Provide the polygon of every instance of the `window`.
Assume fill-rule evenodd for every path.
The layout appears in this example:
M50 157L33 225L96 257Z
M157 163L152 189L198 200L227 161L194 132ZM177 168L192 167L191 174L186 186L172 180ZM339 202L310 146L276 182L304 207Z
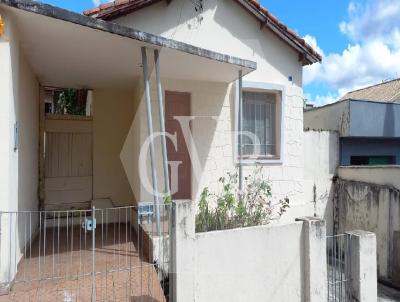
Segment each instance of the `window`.
M247 91L243 91L243 131L250 133L255 136L259 141L255 140L248 136L244 135L242 139L243 148L242 153L244 157L271 157L276 156L276 95L272 93Z
M45 88L45 113L49 114L66 115L92 116L91 107L91 91L89 94L89 90L84 89L64 88Z
M240 158L243 165L254 165L255 163L264 164L283 164L283 139L284 141L283 123L285 96L285 86L276 84L243 81L242 86L242 131L243 129L242 139L241 158L236 156L236 163ZM239 147L238 142L239 136L236 136L236 143L235 153L238 154ZM236 108L236 129L238 129L238 112ZM238 109L239 97L236 98L236 105ZM239 96L239 89L237 90L237 96Z

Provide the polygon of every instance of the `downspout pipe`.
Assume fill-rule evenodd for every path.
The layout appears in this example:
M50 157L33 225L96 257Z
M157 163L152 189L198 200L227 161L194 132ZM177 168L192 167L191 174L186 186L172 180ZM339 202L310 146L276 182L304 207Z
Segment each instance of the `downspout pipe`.
M141 47L142 59L143 70L144 86L144 90L146 102L147 123L148 129L148 134L151 139L149 144L152 176L153 191L153 196L154 208L156 219L156 223L157 233L159 237L161 235L160 228L160 220L158 195L157 196L158 191L157 174L155 165L155 161L154 140L152 139L154 134L152 116L152 108L150 94L150 90L148 70L148 63L147 56L146 47Z
M243 100L242 85L243 87L242 80L242 70L239 70L238 79L238 148L239 178L239 198L243 197L242 196L243 188L243 174L242 155L242 140L243 108Z

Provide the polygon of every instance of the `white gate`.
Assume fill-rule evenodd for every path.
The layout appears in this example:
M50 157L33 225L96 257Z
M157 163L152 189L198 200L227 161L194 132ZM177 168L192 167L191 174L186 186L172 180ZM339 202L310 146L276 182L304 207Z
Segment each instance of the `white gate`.
M91 118L81 117L78 119L68 119L64 117L48 115L46 116L45 133L45 192L44 209L49 210L80 209L89 208L92 197L92 124Z

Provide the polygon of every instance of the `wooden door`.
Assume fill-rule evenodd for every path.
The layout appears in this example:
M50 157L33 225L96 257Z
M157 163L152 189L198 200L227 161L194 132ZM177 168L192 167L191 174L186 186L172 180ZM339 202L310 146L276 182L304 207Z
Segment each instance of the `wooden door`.
M191 116L190 103L190 94L188 93L166 91L165 96L165 114L166 132L177 136L177 149L171 140L167 139L167 149L168 161L180 162L177 171L177 192L172 195L173 199L191 199L191 164L189 151L184 138L182 130L178 121L173 118L176 116ZM171 165L169 165L169 175L171 186L173 186L173 182L174 177L171 177Z

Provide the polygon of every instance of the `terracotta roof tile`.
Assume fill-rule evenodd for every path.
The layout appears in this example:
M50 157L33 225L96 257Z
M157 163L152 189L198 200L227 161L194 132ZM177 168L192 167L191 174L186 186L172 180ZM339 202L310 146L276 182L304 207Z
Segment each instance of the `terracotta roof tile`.
M84 11L84 15L92 16L96 18L107 20L111 20L158 2L163 0L117 0L112 2L106 3L94 8ZM322 59L321 55L316 51L302 38L294 31L288 28L273 15L256 0L243 0L245 1L256 9L261 14L265 15L266 19L264 22L272 22L282 32L281 34L285 36L294 43L299 45L295 47L299 52L302 51L301 55L307 54L312 57L311 59L303 58L303 64L311 64L315 62L320 62ZM254 14L252 11L247 9L250 13ZM300 50L296 48L302 48Z

